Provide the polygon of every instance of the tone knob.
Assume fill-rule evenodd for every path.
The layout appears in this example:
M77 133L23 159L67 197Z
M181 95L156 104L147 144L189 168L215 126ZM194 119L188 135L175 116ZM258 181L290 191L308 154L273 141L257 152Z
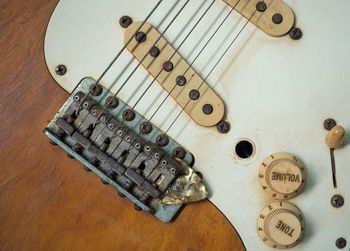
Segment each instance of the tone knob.
M290 203L280 201L282 202L276 202L269 205L261 211L258 219L257 226L258 234L262 241L267 245L274 248L283 249L290 248L296 245L301 241L304 231L304 223L303 216L300 210L294 205Z
M258 175L258 179L263 189L271 194L273 198L280 199L288 199L294 197L301 192L305 184L306 177L305 170L302 162L295 156L289 153L280 152L272 154L264 159L259 169Z

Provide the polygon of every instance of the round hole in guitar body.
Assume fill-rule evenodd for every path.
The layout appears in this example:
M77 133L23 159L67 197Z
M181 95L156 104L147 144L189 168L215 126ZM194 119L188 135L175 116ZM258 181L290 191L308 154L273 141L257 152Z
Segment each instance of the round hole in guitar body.
M236 144L235 146L234 153L239 159L247 160L253 157L255 153L256 149L255 148L255 144L249 139L243 138L245 139L240 139Z

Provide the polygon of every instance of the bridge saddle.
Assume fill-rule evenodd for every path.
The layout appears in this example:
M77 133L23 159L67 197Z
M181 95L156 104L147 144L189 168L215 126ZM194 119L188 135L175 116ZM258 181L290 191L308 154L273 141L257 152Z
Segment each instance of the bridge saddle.
M87 170L93 171L100 176L103 182L111 185L118 190L119 194L127 197L133 201L136 206L152 214L165 222L169 222L180 208L182 204L165 204L161 201L170 194L168 190L174 189L172 185L178 183L192 171L189 165L193 164L193 156L169 136L167 145L158 146L156 140L157 136L164 135L158 128L151 124L152 131L142 134L142 125L146 120L134 110L135 118L127 122L123 118L122 112L131 108L119 99L116 107L108 109L100 104L107 104L113 95L102 86L102 91L98 96L90 94L86 97L90 87L96 82L90 78L85 78L81 83L48 126L44 132L54 143L62 147L71 156L82 162Z

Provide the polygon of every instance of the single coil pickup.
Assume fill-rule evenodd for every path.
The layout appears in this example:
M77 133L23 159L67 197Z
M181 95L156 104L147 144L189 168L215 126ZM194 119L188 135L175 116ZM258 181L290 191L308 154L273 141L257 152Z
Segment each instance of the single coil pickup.
M159 198L169 187L176 178L181 172L181 165L158 147L152 143L147 142L131 131L122 123L115 119L103 109L94 101L88 98L84 99L85 95L83 92L78 92L73 97L73 101L66 110L63 115L57 118L55 123L61 130L75 142L74 148L83 151L88 151L97 162L99 167L104 170L109 176L113 177L113 175L123 176L130 181L146 194L154 198Z
M199 125L207 127L213 126L221 121L225 113L225 109L223 101L184 59L160 33L151 24L147 23L143 24L138 34L144 34L145 41L139 42L136 38L127 44L129 40L138 29L142 22L138 21L133 23L125 30L124 37L124 42L130 52L154 78L169 94L188 115ZM151 52L154 50L160 51L155 55Z

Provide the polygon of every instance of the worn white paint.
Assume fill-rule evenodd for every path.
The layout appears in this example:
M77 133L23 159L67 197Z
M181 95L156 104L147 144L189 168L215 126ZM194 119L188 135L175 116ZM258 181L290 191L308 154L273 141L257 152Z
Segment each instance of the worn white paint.
M210 199L228 218L241 236L248 250L271 250L260 241L256 231L256 222L259 211L272 200L266 197L258 184L257 173L260 163L266 156L274 152L285 151L298 155L307 168L307 183L305 192L291 200L304 212L306 228L304 241L292 250L335 250L334 243L337 237L344 236L350 243L350 165L350 89L349 80L350 42L349 17L350 2L346 0L331 1L287 0L296 15L297 25L303 29L304 37L299 41L292 41L288 36L280 38L269 37L250 23L234 46L207 81L225 102L232 129L227 135L221 135L213 128L204 128L196 125L184 112L169 133L192 152L196 158L196 168L203 173L211 194ZM48 67L58 84L68 91L72 91L81 79L87 76L98 77L123 44L123 30L118 23L119 18L126 14L137 20L142 20L157 1L135 0L61 0L52 16L45 39L45 55ZM210 46L193 66L204 77L246 20L234 12ZM190 63L229 9L222 1L217 1L203 22L179 51ZM329 150L324 143L325 132L321 123L328 117L333 117L349 131L343 148L335 151L337 168L338 189L333 189L331 175ZM211 0L192 1L165 36L176 48ZM103 84L116 90L136 63L126 50L103 80ZM152 80L144 69L140 69L119 96L132 105ZM149 21L161 31L185 1L168 0L163 3ZM148 118L167 94L156 82L136 109ZM153 121L163 129L167 128L180 110L173 100L169 98ZM249 160L238 159L233 153L234 145L240 138L248 138L256 144L256 154ZM346 202L345 206L336 210L330 206L330 197L336 193L344 194ZM55 66L62 63L68 66L68 72L63 78L54 74Z

